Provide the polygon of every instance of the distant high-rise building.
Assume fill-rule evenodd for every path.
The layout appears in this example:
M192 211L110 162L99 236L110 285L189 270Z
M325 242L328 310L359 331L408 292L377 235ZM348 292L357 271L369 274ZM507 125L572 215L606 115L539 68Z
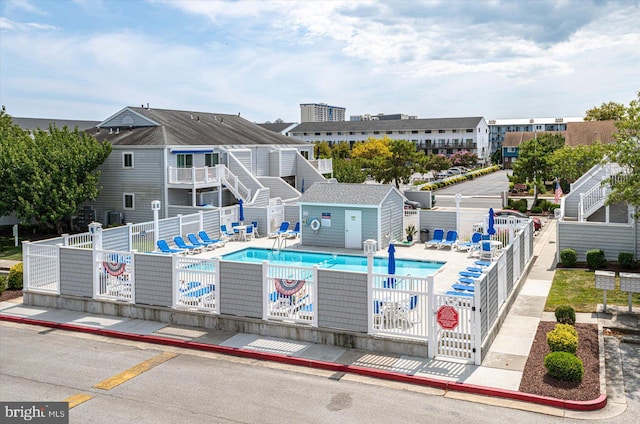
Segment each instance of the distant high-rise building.
M301 114L301 122L338 122L345 121L345 116L346 108L328 105L323 103L311 103L307 104L300 104Z
M350 121L360 121L383 120L396 120L413 119L417 119L417 116L413 115L399 114L401 113L395 114L389 114L379 113L376 115L367 114L361 115L350 115Z

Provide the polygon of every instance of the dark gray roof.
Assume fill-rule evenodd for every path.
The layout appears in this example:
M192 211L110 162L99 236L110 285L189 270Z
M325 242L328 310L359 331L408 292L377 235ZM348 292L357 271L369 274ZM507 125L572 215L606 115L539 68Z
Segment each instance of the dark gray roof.
M287 123L281 122L283 123L270 123L256 124L259 126L268 130L275 132L280 133L289 127L293 125L295 125L295 123Z
M287 137L281 134L267 130L237 115L188 111L158 109L138 107L127 107L100 124L101 130L94 129L89 132L100 141L107 140L114 145L149 145L153 146L182 145L196 146L201 145L293 145L308 144L298 139ZM117 117L123 114L133 115L136 119L133 126L119 125L114 126L113 122L122 122ZM109 134L111 128L113 133Z
M36 118L12 117L12 122L25 130L33 130L37 129L48 130L51 123L58 128L62 128L66 126L70 129L75 129L77 126L80 131L89 129L94 127L100 123L100 121L74 120L56 119Z
M481 117L465 117L461 118L442 118L420 119L394 120L354 121L330 122L305 122L291 129L289 133L298 132L347 131L403 130L421 130L429 129L433 130L442 129L459 129L476 128L483 118Z
M388 195L390 191L396 190L393 185L367 184L337 183L315 183L305 191L298 200L299 203L345 204L346 205L380 205Z

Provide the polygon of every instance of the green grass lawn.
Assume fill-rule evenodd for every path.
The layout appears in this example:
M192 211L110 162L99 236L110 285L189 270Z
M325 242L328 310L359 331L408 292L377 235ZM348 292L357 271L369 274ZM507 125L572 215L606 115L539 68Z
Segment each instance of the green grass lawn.
M18 247L14 246L15 242L15 238L2 235L0 235L0 259L13 260L22 260L22 247L20 242Z
M603 289L595 289L595 272L587 270L574 270L556 269L555 276L545 306L545 311L553 312L557 306L564 305L572 306L576 312L597 312L597 305L603 303ZM619 290L619 277L616 277L616 290L612 291L607 291L607 305L628 306L628 293ZM635 293L632 297L633 306L640 307L640 293ZM639 272L637 269L633 272Z

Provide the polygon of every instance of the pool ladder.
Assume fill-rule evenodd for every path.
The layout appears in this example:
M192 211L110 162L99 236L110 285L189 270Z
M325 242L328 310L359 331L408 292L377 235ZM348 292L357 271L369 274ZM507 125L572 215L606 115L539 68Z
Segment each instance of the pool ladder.
M286 248L286 242L287 238L281 235L278 235L274 240L274 242L272 246L272 250L280 250L284 248Z

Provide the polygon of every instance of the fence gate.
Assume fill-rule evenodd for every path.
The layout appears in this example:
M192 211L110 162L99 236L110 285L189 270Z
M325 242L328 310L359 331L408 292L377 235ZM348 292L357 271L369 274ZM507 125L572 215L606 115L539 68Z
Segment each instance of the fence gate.
M481 339L476 330L475 297L452 296L433 294L432 299L433 304L430 322L429 337L429 358L441 357L460 360L480 364L480 345Z
M96 298L116 300L135 303L134 274L134 256L129 252L122 252L94 250L94 256L96 264L94 275L94 291Z

